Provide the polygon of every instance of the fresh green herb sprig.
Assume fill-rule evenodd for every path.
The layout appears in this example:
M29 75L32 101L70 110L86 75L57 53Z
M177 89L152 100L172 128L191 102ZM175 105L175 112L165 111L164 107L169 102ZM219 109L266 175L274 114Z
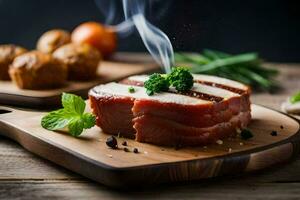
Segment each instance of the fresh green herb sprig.
M290 98L290 102L293 104L299 102L300 102L300 91L298 92L292 96Z
M171 86L174 86L177 91L180 92L185 92L191 89L193 85L194 81L193 82L193 77L187 68L179 67L174 67L176 68L172 68L172 70L171 74L167 75L167 80Z
M58 130L67 127L71 135L77 137L82 133L84 129L92 128L96 124L96 120L95 116L90 113L84 113L86 105L84 100L80 97L72 94L64 93L62 95L62 102L63 108L58 110L52 111L42 118L41 123L42 127L48 130Z
M248 53L236 55L232 55L225 53L213 50L205 50L200 54L188 54L176 53L175 56L176 64L185 63L191 66L191 72L218 76L227 78L241 82L252 86L255 88L260 88L266 90L270 90L278 86L277 85L272 78L279 72L274 69L266 68L261 66L261 60L256 53Z
M170 86L173 86L179 92L186 92L192 88L193 84L193 77L187 68L181 67L176 67L172 68L172 72L169 74L161 74L155 73L151 75L150 75L148 80L144 82L144 86L146 89L147 94L150 96L154 94L155 93L163 92L164 91L168 91Z
M130 93L134 93L135 91L135 90L132 86L128 88L128 92Z
M166 78L162 75L158 73L153 73L155 74L150 75L148 80L144 82L144 86L146 89L146 93L150 96L154 94L154 93L158 93L164 91L168 91L170 85Z

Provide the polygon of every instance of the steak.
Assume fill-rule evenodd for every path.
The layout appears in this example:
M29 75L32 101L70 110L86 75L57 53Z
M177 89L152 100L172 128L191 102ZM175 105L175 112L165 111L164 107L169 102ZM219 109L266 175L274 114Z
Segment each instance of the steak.
M97 86L90 90L89 97L93 112L97 117L97 124L105 133L116 135L118 134L130 138L134 138L138 141L160 145L175 146L190 146L205 145L216 142L217 140L236 135L238 130L246 127L251 120L250 105L250 88L240 83L227 79L205 75L194 75L194 83L193 87L189 92L183 93L178 93L173 87L168 91L149 96L146 94L146 90L143 86L144 82L149 78L145 74L138 76L132 76L117 83L110 83ZM129 87L133 87L136 91L133 93L127 92Z

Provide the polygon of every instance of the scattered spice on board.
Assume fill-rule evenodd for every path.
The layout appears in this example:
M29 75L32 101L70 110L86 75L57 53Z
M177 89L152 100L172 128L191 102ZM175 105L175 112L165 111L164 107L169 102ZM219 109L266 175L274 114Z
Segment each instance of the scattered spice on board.
M134 153L138 153L139 152L137 148L134 148L133 151ZM146 152L145 153L146 155Z
M281 125L280 128L283 129L284 129L283 125Z
M113 136L109 136L111 137L107 138L106 143L106 145L110 147L111 148L116 149L118 146L117 139Z
M272 131L271 134L271 136L277 136L278 135L277 131Z
M251 131L247 129L243 129L240 134L242 139L245 140L247 140L253 137L253 135Z

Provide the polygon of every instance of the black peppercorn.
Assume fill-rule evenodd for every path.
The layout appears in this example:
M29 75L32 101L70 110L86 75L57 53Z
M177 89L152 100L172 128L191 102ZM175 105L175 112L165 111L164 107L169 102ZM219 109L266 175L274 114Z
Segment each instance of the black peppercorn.
M129 149L125 147L122 149L126 152L129 152Z
M277 131L272 131L271 134L273 136L277 136Z
M253 135L251 131L247 129L243 129L240 134L241 134L241 138L244 140L247 140L253 137Z
M134 148L133 151L134 153L138 153L139 152L137 148Z
M282 124L280 127L282 130L284 128Z
M106 145L114 149L116 149L118 147L117 140L114 136L109 136L111 137L107 138L106 143Z
M125 141L123 141L122 144L123 146L127 146L127 142Z

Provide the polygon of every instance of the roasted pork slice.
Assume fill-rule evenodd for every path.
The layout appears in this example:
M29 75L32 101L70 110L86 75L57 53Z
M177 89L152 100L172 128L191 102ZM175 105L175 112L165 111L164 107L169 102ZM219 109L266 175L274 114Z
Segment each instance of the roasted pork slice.
M189 126L179 123L163 118L156 117L149 115L145 115L140 117L134 118L134 127L137 133L136 137L137 141L156 144L158 145L177 146L183 146L187 145L189 146L206 145L231 136L236 136L236 127L245 127L249 122L251 118L250 111L242 112L228 120L230 121L218 123L212 126L200 128Z
M194 75L194 85L190 92L184 93L178 93L172 88L167 92L158 93L152 96L147 96L143 83L149 77L143 75L139 76L132 76L118 83L110 83L98 86L92 89L89 93L92 108L94 113L97 117L97 124L105 132L111 134L120 134L126 137L134 138L138 141L162 145L204 145L229 136L236 134L236 129L246 127L251 118L250 111L250 89L246 86L237 82L217 77L202 75ZM136 91L131 94L128 90L129 87L133 87Z
M221 122L230 120L231 117L240 113L241 112L250 110L250 101L249 99L250 91L249 87L234 81L229 80L222 78L204 75L194 75L195 82L193 88L187 93L181 95L197 98L206 101L206 103L191 106L187 106L184 104L180 104L164 103L164 102L148 100L144 98L135 100L133 110L134 116L149 114L156 116L162 117L192 126L199 127L206 127ZM142 86L148 77L144 75L139 76L133 76L120 82L122 83L131 85ZM171 88L169 92L175 92Z

